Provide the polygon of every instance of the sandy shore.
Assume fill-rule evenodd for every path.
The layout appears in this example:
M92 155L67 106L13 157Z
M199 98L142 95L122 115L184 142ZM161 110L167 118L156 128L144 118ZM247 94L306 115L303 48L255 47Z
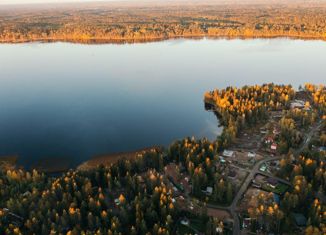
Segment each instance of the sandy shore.
M139 155L144 154L144 153L156 150L160 150L163 148L161 147L150 147L146 148L134 151L117 153L99 155L93 157L87 161L83 163L77 167L77 170L87 170L92 169L102 164L102 165L107 166L111 164L115 163L120 159L126 159L130 160L135 158Z
M134 159L138 156L154 150L162 150L162 147L156 146L145 148L139 150L133 151L116 153L104 154L95 156L84 162L76 167L77 170L88 170L93 169L100 165L108 166L111 164L118 162L119 159L125 159L129 160ZM67 171L71 166L69 160L65 158L43 158L31 166L32 168L37 170L41 172L50 173L58 173ZM10 156L0 156L0 169L8 170L12 170L16 168L17 164L18 156L14 155Z

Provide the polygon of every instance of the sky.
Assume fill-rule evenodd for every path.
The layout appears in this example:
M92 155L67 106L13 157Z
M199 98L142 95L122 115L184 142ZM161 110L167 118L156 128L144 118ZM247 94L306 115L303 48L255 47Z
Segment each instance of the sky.
M91 2L91 0L0 0L0 4L21 4L38 3L56 3L73 2ZM100 1L118 1L120 0L96 0L97 2Z

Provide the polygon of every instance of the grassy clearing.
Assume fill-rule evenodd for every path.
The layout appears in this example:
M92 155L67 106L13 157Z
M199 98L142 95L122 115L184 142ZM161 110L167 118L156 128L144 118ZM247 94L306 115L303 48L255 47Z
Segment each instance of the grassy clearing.
M272 192L278 194L278 195L282 195L287 191L288 191L289 186L288 186L284 184L280 183L274 188L273 188L270 186L266 184L263 184L262 187L263 190L268 192Z

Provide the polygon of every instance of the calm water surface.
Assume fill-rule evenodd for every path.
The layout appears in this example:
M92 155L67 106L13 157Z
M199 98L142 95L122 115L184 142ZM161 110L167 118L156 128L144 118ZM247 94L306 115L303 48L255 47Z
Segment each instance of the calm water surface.
M0 155L18 154L21 158L21 164L28 166L42 158L68 158L74 166L94 155L100 154L134 150L153 145L167 145L176 139L188 136L215 138L220 131L215 115L204 110L203 93L214 88L223 88L229 85L261 84L265 82L290 83L297 87L307 81L318 84L325 83L326 51L326 43L319 41L307 41L280 39L266 40L184 40L180 39L153 43L116 45L86 45L63 43L0 44Z

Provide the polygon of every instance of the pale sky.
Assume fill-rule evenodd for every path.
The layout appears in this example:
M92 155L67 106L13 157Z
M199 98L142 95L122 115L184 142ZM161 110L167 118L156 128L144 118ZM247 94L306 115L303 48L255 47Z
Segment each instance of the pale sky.
M0 0L0 4L21 4L38 3L55 3L72 2L92 2L92 0ZM93 2L106 1L122 1L120 0L93 0Z

